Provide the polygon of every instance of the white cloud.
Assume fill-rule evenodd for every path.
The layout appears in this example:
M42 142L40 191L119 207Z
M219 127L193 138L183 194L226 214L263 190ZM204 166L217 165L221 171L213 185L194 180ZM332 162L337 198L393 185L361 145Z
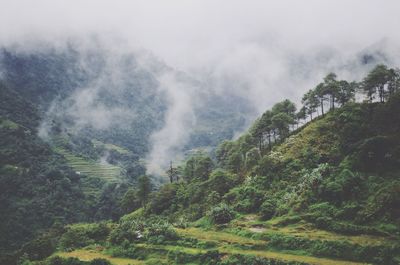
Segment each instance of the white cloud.
M62 46L67 40L99 34L113 52L144 49L149 50L174 68L183 70L208 85L207 89L216 91L221 94L228 90L251 101L260 113L277 101L287 98L298 101L304 92L318 83L327 72L336 71L341 78L358 79L372 66L361 64L357 57L359 53L366 50L384 52L387 58L377 56L376 60L400 66L400 33L398 29L400 22L400 2L396 0L283 0L279 1L253 0L142 0L108 0L2 0L0 12L0 43L4 45L16 44L22 48L31 47L44 40ZM149 156L154 165L172 154L174 149L187 139L193 110L190 96L184 85L170 76L159 76L162 90L167 93L170 103L165 122L165 127L153 135L153 151ZM109 125L92 113L102 113L102 117L109 117L109 110L96 105L90 96L81 95L83 100L90 101L85 106L86 120L96 122L100 127ZM80 45L91 48L92 43L83 41ZM118 80L118 73L113 72L113 79Z

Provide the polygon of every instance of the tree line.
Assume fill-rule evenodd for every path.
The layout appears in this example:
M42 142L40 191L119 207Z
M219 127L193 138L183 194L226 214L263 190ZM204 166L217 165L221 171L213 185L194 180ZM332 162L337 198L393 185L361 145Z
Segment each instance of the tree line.
M359 82L342 80L338 80L336 73L328 73L319 84L305 93L302 98L302 105L299 111L293 102L287 99L274 105L270 110L265 111L249 130L250 135L257 141L259 153L270 150L275 143L282 141L289 136L291 132L308 121L325 114L330 111L343 106L349 102L355 102L356 93L364 95L367 102L374 102L377 98L378 102L383 103L396 92L400 90L400 70L387 67L381 64L371 70L364 79ZM197 155L189 158L183 166L173 167L172 162L166 173L169 179L170 183L179 182L181 176L184 181L189 182L194 179L206 181L212 170L214 164L211 158L205 155ZM139 178L139 184L136 193L132 189L128 194L132 196L125 196L122 205L137 205L133 208L140 206L144 207L149 199L149 195L152 191L151 182L148 176L143 176ZM133 209L126 209L128 212ZM232 164L237 164L232 160Z
M294 128L307 121L307 119L313 120L316 116L325 115L326 112L342 106L349 102L355 102L356 92L365 95L368 102L373 102L377 98L379 102L383 103L400 88L400 69L389 68L385 65L380 64L373 68L361 82L338 80L336 73L328 73L316 87L307 91L302 98L302 107L297 111L296 105L287 99L274 105L271 109L266 111L262 115L255 123L249 131L258 141L260 152L266 148L271 149L274 142L284 140Z

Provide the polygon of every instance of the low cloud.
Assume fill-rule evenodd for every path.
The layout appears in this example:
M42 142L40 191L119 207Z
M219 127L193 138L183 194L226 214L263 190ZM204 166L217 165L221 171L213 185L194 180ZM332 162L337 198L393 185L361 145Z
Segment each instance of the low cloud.
M158 175L164 175L166 168L170 161L174 161L182 159L183 147L189 138L191 132L196 123L195 113L193 107L193 100L196 100L191 93L193 88L190 84L178 80L177 76L172 71L161 75L158 79L160 84L159 88L161 92L165 92L168 108L165 115L164 126L159 130L153 133L150 138L151 150L146 159L148 173Z
M149 71L157 84L157 92L166 100L167 106L162 127L149 137L152 147L147 157L148 171L160 173L170 160L175 160L182 152L181 148L189 138L196 120L197 110L205 107L198 96L202 93L215 94L223 98L227 94L242 98L254 111L245 112L247 125L258 115L278 101L288 98L299 103L304 92L313 87L329 72L336 72L339 78L359 81L376 63L385 63L391 66L400 66L400 35L397 28L400 23L398 13L400 2L396 0L380 1L375 0L295 1L286 0L280 1L193 0L172 2L159 0L139 1L107 1L103 0L75 1L42 1L15 0L3 5L0 11L0 43L4 46L18 46L20 50L31 50L35 47L42 47L41 43L50 43L53 47L64 49L71 42L85 50L90 59L90 50L106 54L107 66L90 84L78 88L62 106L67 116L74 120L73 127L78 130L88 125L100 130L134 118L138 114L121 106L104 104L100 99L105 91L117 97L127 91L127 77L139 73L127 71L139 65ZM131 52L138 61L123 69L119 67ZM89 73L94 64L83 57L80 68ZM49 112L53 113L61 106L56 101ZM182 72L193 80L185 80L180 77ZM44 135L48 125L42 124ZM92 41L98 38L102 41Z

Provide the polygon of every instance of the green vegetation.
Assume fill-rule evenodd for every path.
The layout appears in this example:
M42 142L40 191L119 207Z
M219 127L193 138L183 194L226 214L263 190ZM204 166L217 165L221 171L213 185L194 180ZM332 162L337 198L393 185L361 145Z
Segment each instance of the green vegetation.
M6 100L1 108L0 127L0 202L0 251L4 257L3 253L13 251L21 247L31 249L29 240L46 233L42 230L66 223L76 222L86 218L88 210L80 185L79 177L67 165L64 159L52 152L51 148L36 135L36 128L38 120L38 110L29 102L0 83L1 100ZM36 242L48 247L48 240L42 237ZM15 254L10 253L11 258ZM47 249L51 251L52 247Z
M102 163L99 161L92 161L75 155L60 147L56 147L54 151L64 156L71 168L75 170L77 174L87 176L93 178L99 178L108 182L113 183L118 182L119 177L121 173L121 168L117 166L110 164L106 163Z
M353 252L350 248L336 250L338 246L345 247L334 241L330 242L322 241L307 241L283 235L270 234L260 235L260 239L252 239L250 234L237 235L229 229L225 231L211 230L204 230L197 228L173 229L171 225L160 219L154 217L145 219L136 213L122 218L118 224L81 224L70 226L68 231L61 236L60 247L65 246L65 242L70 242L67 246L70 252L57 252L53 255L66 258L71 257L77 258L82 261L89 261L98 258L106 259L113 264L186 264L190 263L197 264L235 264L238 260L247 264L359 264L364 264L359 262L346 261L330 258L314 257L310 254L318 256L333 256L339 251L346 251L355 254L358 250ZM32 264L52 264L53 256L42 262L35 262ZM291 250L300 246L307 247L306 251ZM371 247L367 249L360 251L372 251ZM349 260L355 260L351 256Z
M338 80L335 74L329 73L321 83L304 95L302 108L296 113L296 106L288 100L277 103L260 117L247 132L236 140L222 142L215 152L215 160L202 152L195 153L180 165L169 169L170 182L155 190L150 177L144 174L134 178L136 187L128 186L122 189L106 185L99 198L103 199L100 213L113 212L111 222L84 223L55 227L26 245L18 252L19 262L36 265L105 263L122 264L284 264L400 264L400 240L400 117L393 114L400 113L399 72L378 64L361 83ZM68 143L58 143L58 149L72 168L115 185L110 177L112 170L96 171L100 166L88 159L103 154L94 152L99 146L123 155L130 155L114 147L90 141L90 153ZM21 171L20 165L10 160L2 169L15 174ZM365 92L368 102L354 103L355 91ZM6 131L15 131L20 127L6 121L1 128ZM116 193L120 195L110 199L107 195ZM378 96L378 102L374 102L374 96Z
M130 151L126 149L116 145L108 143L104 143L100 141L96 140L92 140L92 144L93 143L95 148L100 147L100 148L104 148L110 151L113 150L114 150L120 153L121 154L128 154Z
M108 260L111 264L116 265L135 265L144 264L144 262L143 261L125 258L117 258L107 255L101 253L101 252L93 250L74 250L76 251L69 252L65 252L55 253L55 256L59 256L63 258L76 258L80 260L81 261L92 261L96 259L99 259ZM95 264L90 264L93 265Z

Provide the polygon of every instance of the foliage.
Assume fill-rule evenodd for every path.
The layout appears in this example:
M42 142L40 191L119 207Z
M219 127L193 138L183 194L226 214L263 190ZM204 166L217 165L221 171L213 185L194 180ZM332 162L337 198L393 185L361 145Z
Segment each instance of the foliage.
M307 265L307 263L299 262L295 262L285 261L270 259L263 258L249 255L245 255L235 254L237 255L232 255L225 259L218 264L223 265L234 265L238 264L255 265Z
M148 200L149 196L150 193L152 189L152 185L149 177L145 175L142 176L138 178L138 187L137 196L142 206L145 206Z
M376 246L370 246L368 245L364 246L352 244L346 241L328 241L312 240L280 234L268 234L269 247L270 246L274 248L290 250L303 249L314 255L358 261L371 262L382 264L395 264L393 258L398 250L399 246L388 245Z
M60 247L67 250L71 249L80 248L92 244L96 243L105 242L105 241L110 233L110 227L105 223L93 223L89 224L77 224L71 225L67 227L67 231L63 234L60 240Z
M132 216L126 216L121 219L117 226L116 226L111 230L109 238L110 242L117 245L126 242L130 243L135 242L140 242L144 240L155 243L159 244L165 241L173 241L179 238L177 234L173 228L171 224L162 219L156 217L144 219L140 217Z
M233 205L234 209L240 212L247 213L258 212L259 208L262 203L264 196L263 192L258 188L256 183L250 182L232 189L226 194L224 196L224 200L229 202Z
M221 203L223 204L220 204L211 209L209 215L212 221L216 224L224 224L229 222L235 217L235 213L227 204Z
M400 95L398 91L398 72L383 66L378 66L359 84L338 79L334 73L327 74L323 81L304 95L302 108L296 114L296 106L288 100L277 103L257 120L249 130L236 140L224 141L215 152L216 164L211 157L201 152L196 153L175 169L176 181L154 189L150 177L146 175L139 177L131 172L132 179L126 183L101 185L102 191L97 204L92 199L89 205L80 202L88 202L79 189L82 178L65 166L65 161L55 155L48 146L34 135L29 123L23 119L8 120L9 116L0 120L0 133L4 140L0 155L5 164L0 167L1 183L6 192L0 195L5 204L0 207L6 214L0 218L8 222L16 207L23 213L16 216L18 225L22 225L31 205L36 211L41 208L22 200L13 201L13 195L8 189L38 201L44 197L46 203L54 199L50 212L39 210L49 218L48 228L60 212L66 222L85 219L71 210L75 205L78 213L96 212L97 219L109 216L115 220L124 212L129 214L121 218L118 223L79 224L67 226L59 241L61 249L79 248L94 244L101 245L114 255L145 259L154 264L161 256L177 264L287 264L280 260L266 259L235 253L247 251L267 250L381 264L396 264L395 257L398 252L400 188L398 177L400 161L400 119L394 114L400 111ZM54 251L59 234L46 237L40 237L28 243L14 257L27 253L20 262L44 258ZM353 103L357 88L363 89L372 99L377 92L381 102ZM79 144L89 151L81 153L91 157L97 154L90 149L91 142L86 139L75 139L70 150L76 151ZM354 238L362 236L389 240L378 244L354 244ZM304 236L300 228L325 232L321 238ZM34 191L47 192L49 196L38 196L23 187L26 180L35 187ZM295 130L296 125L307 120L309 115L313 121ZM233 221L237 216L236 211L249 215ZM190 231L197 229L190 226L201 227L194 238ZM324 240L324 236L333 234L335 240ZM20 145L10 145L11 139L20 141ZM277 229L283 233L263 232ZM120 154L113 154L113 159L118 160ZM9 239L11 234L1 227ZM20 162L20 157L27 158L27 162ZM212 228L225 229L221 233ZM145 254L148 250L156 256ZM72 259L66 262L79 262ZM223 248L227 253L219 252Z
M267 200L263 202L260 208L260 213L262 221L263 220L268 220L272 218L274 216L276 212L276 208L275 203L271 200Z

